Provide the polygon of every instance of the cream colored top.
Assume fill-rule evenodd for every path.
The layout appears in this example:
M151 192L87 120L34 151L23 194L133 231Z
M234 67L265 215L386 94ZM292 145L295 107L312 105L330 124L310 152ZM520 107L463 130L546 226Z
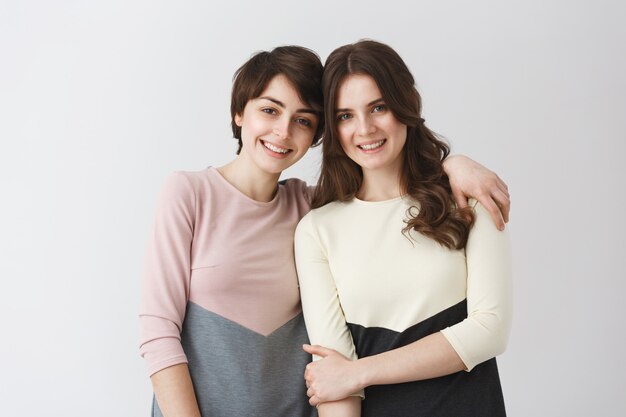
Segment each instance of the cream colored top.
M357 357L348 324L355 324L368 328L377 327L401 332L466 299L467 303L467 319L446 328L442 332L469 370L504 351L510 330L512 311L511 258L508 232L498 231L485 208L473 201L476 217L465 250L449 250L431 239L413 231L409 233L410 239L402 232L407 211L413 202L409 198L400 198L379 202L367 202L356 199L345 203L335 202L310 212L298 224L295 240L296 259L303 309L311 342L335 349L352 359Z

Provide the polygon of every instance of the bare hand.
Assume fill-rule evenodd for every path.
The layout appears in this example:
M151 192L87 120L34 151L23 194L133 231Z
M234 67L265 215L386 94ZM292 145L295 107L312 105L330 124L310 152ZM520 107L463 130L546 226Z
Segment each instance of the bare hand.
M324 402L340 400L350 396L360 389L357 384L354 366L355 362L351 361L336 351L317 345L312 346L304 344L303 349L307 352L322 357L322 359L308 364L305 369L304 378L308 389L307 394L309 398L309 403L314 406Z
M509 221L510 201L510 196L508 190L508 186L493 172L469 158L463 155L455 155L447 158L444 162L444 169L449 178L450 183L455 201L459 207L466 207L468 204L468 198L475 198L487 209L499 230L504 230L505 223Z

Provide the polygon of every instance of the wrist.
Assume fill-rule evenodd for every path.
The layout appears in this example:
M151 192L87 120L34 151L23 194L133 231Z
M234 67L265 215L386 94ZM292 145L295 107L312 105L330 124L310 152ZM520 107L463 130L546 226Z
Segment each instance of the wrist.
M369 364L368 358L363 358L357 360L353 362L355 370L355 392L360 391L371 385L373 385L372 381L373 381L372 371L373 367Z
M453 164L464 158L464 155L460 154L456 154L452 155L449 155L443 160L442 165L445 167L451 164Z

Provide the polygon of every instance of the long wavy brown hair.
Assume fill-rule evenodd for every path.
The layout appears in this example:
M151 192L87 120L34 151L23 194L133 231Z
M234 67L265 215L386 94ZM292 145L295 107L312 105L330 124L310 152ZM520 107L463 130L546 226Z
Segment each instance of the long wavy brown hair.
M407 210L406 227L401 231L406 234L412 229L449 248L461 249L466 246L468 235L474 220L473 211L469 208L457 208L453 199L448 178L443 169L443 162L449 154L449 147L425 126L421 113L421 98L415 86L414 78L400 56L390 46L371 40L363 40L356 43L343 46L333 51L326 61L322 82L324 95L325 117L325 127L323 139L323 158L320 178L313 200L313 207L317 208L333 201L348 201L354 198L362 185L363 175L361 167L347 156L340 144L336 118L336 101L338 91L347 75L362 74L372 77L379 89L386 104L396 119L407 126L407 138L403 153L403 163L400 182L402 188L416 203Z

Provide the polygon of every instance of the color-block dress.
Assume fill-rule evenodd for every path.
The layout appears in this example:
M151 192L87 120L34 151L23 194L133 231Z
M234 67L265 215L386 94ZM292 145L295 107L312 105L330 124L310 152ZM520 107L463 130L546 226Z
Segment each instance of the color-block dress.
M197 172L178 172L169 177L163 188L157 207L155 224L149 240L143 278L140 314L140 352L146 361L150 375L174 364L188 363L196 395L202 415L224 417L259 416L310 417L317 413L308 404L303 376L304 368L311 358L300 348L308 339L302 315L293 254L293 238L296 224L309 210L308 189L303 181L292 179L282 182L274 199L266 203L251 200L226 181L213 167ZM158 404L154 400L152 416L162 416Z
M507 233L498 231L484 208L479 204L475 204L476 219L465 250L451 250L412 230L409 237L402 234L407 211L413 204L410 199L402 197L388 201L368 202L355 199L348 202L335 202L311 211L299 222L295 239L296 261L300 283L303 309L311 343L335 349L351 359L370 356L406 345L441 330L468 369L445 377L407 383L367 387L362 405L362 416L424 417L443 416L499 417L506 414L495 356L504 350L510 329L512 304L510 248Z

